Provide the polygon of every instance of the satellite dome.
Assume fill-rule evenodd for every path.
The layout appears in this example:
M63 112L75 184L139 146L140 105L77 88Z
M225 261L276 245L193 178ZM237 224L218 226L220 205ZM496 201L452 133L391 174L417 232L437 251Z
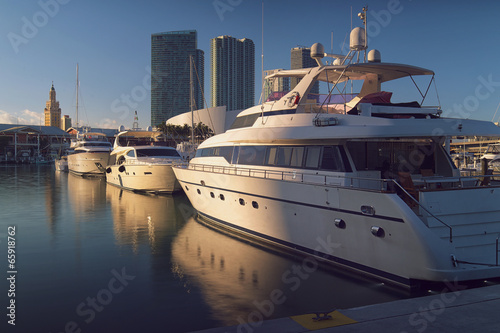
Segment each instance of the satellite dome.
M353 50L357 51L364 50L367 48L365 37L365 30L364 28L356 27L351 31L350 36L350 49Z

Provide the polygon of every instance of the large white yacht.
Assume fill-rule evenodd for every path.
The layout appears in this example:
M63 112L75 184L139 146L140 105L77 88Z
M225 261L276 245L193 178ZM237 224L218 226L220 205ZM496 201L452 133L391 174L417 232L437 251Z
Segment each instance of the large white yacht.
M108 167L106 169L106 181L110 184L126 189L135 191L154 192L173 192L180 190L180 186L176 179L172 169L172 163L181 161L181 157L174 147L167 147L166 137L162 132L152 131L150 127L146 131L137 129L125 131L122 127L115 140Z
M333 64L323 64L324 53L320 44L314 44L310 54L318 60L318 67L283 71L270 75L269 80L291 77L300 80L291 92L271 92L273 98L240 113L230 129L203 142L188 166L175 166L174 171L183 189L203 221L232 232L302 254L312 261L326 262L401 285L413 287L432 282L477 280L500 277L497 252L500 229L500 187L492 186L485 177L462 177L449 156L446 143L450 138L473 136L500 136L500 129L491 122L441 117L440 107L424 107L426 96L434 77L434 71L409 65L381 62L379 51L369 51L367 62L356 62L366 47L363 28L356 28L351 34L351 51L346 57L338 56ZM380 87L397 80L391 87L405 86L398 81L405 79L415 83L425 77L429 78L429 86L419 90L421 102L391 103L391 94ZM325 83L328 89L326 95L312 94L317 81ZM359 92L352 90L361 84Z
M76 140L72 141L70 148L74 151L67 156L68 164L68 170L75 174L84 176L89 175L104 175L104 171L107 164L112 147L111 143L107 139L105 134L92 132L91 132L77 134Z

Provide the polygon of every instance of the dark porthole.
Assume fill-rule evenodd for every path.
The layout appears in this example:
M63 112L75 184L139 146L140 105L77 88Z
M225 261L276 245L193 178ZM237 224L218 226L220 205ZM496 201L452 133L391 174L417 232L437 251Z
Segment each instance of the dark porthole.
M222 194L219 195L219 196L222 201L226 200L225 199L224 195Z
M210 194L211 198L215 198L215 196L213 192L210 192Z
M200 194L201 194L201 192L198 188L197 190L197 193Z
M244 199L240 198L239 201L240 205L244 206L245 204L245 203Z
M258 203L256 201L252 201L252 207L256 209L260 208L259 207Z

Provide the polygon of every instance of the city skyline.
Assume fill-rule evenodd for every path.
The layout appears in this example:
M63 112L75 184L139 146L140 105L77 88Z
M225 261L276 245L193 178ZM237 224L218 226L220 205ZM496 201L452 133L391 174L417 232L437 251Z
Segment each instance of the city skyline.
M223 35L249 38L255 42L255 103L259 100L261 89L261 70L290 69L290 50L299 45L309 46L320 41L328 52L345 53L351 26L362 26L357 14L367 1L353 1L347 4L333 1L310 1L306 7L297 1L282 2L275 0L262 1L217 0L213 1L146 1L139 3L127 3L111 0L104 3L95 1L42 0L28 3L12 2L0 14L0 47L2 51L0 93L0 123L43 124L43 107L47 97L47 89L53 80L62 112L75 118L75 93L76 63L80 64L80 117L82 124L98 127L116 128L120 125L130 126L133 121L133 111L138 110L140 126L145 127L150 123L151 103L151 34L163 31L198 30L198 49L208 52L210 39ZM446 3L428 1L390 0L369 2L368 15L369 49L375 48L381 51L383 62L405 63L435 70L440 103L446 115L457 117L498 121L499 115L495 113L500 101L500 70L493 65L499 47L495 37L497 29L495 13L500 9L500 2L471 3L464 1L455 1L452 6ZM209 91L209 78L205 77L205 92ZM205 68L209 71L210 65L206 55ZM264 64L260 66L263 53Z

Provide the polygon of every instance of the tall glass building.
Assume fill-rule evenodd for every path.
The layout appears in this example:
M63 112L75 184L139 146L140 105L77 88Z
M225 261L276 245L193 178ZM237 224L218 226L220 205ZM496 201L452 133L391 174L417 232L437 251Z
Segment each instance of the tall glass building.
M211 75L212 107L221 106L226 106L226 110L236 110L248 108L255 105L255 47L253 41L247 38L237 39L230 36L220 36L211 40Z
M197 34L196 30L188 30L184 31L176 31L151 34L151 125L156 126L164 122L168 119L179 114L187 112L191 110L190 97L190 55L192 55L195 65L193 69L193 78L195 109L203 108L204 106L202 90L204 85L204 52L197 49Z

